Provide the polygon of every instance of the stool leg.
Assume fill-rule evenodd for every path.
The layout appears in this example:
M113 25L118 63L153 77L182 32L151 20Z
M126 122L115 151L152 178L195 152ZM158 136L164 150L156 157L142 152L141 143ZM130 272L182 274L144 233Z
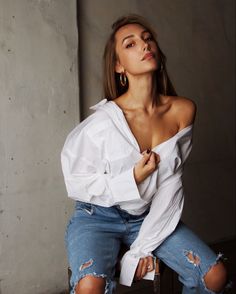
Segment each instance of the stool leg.
M155 275L154 282L154 293L156 294L160 294L161 292L161 286L160 279L160 275L158 274L159 275Z
M68 267L68 286L69 292L67 293L70 293L72 289L71 290L70 280L72 272L71 271L70 267Z
M161 287L160 272L160 260L158 259L156 259L155 274L153 285L154 289L153 289L155 294L160 294L161 292Z

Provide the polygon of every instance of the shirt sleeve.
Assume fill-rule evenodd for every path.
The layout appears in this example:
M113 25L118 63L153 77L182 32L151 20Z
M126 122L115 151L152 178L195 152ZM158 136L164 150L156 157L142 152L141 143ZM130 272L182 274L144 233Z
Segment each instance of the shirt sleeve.
M131 286L139 259L146 256L153 256L152 253L175 229L180 220L182 214L184 201L184 194L181 177L182 173L182 170L179 173L173 174L165 184L159 187L153 197L149 213L145 218L142 224L138 235L136 239L132 244L129 251L126 252L121 261L121 266L120 283L127 286ZM192 132L188 132L190 133L180 138L179 142L182 161L184 163L190 153L192 146ZM181 169L184 169L182 165ZM126 273L128 268L128 274Z
M149 213L145 218L140 229L138 236L131 246L129 251L126 252L121 261L121 268L120 283L127 286L131 286L137 265L140 258L147 256L152 256L152 251L156 249L165 239L168 236L173 232L180 219L182 212L184 200L181 179L179 179L176 183L167 185L158 191L154 195ZM130 269L128 276L126 272L126 268Z
M63 174L68 195L71 199L87 202L93 202L94 198L101 200L104 206L109 206L116 205L123 202L140 199L140 194L135 180L133 171L134 167L128 169L113 177L110 173L107 173L106 167L108 163L102 154L104 153L102 149L97 146L90 136L88 136L83 130L68 136L61 153L61 161Z

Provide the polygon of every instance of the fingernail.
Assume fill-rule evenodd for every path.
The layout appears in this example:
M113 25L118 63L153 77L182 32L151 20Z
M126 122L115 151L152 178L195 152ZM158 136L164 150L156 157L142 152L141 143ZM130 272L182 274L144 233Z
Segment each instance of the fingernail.
M149 147L147 150L148 155L151 151L151 149Z

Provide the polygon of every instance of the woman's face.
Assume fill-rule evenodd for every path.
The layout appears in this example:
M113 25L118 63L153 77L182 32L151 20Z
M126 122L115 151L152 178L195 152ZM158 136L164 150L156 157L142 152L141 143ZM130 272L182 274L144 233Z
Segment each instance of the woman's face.
M145 28L138 24L127 24L119 29L116 33L115 37L116 43L116 53L118 57L116 68L116 72L120 73L125 71L127 75L127 73L133 75L138 75L147 73L152 72L156 70L158 66L158 53L157 46L150 32L145 29Z

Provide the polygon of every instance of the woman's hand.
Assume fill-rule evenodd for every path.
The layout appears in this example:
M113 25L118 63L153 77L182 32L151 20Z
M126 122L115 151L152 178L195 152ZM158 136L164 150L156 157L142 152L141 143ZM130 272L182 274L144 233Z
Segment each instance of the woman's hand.
M137 280L141 280L146 274L148 272L152 271L154 268L154 258L151 256L146 256L148 257L140 258L135 274L134 279Z
M141 183L144 180L152 173L156 170L160 161L160 159L159 155L149 149L150 150L145 151L142 153L143 157L140 161L137 162L134 168L134 177L136 181L137 184Z

